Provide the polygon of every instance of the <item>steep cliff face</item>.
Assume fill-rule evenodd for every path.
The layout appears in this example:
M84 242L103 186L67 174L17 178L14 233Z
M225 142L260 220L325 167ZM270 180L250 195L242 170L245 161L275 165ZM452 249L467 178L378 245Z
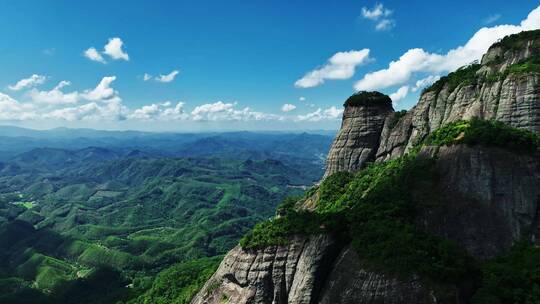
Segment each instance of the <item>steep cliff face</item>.
M431 232L457 242L473 256L480 259L492 258L509 249L514 242L527 235L539 244L540 238L540 187L540 155L536 154L518 153L491 147L470 147L463 145L443 146L437 149L425 148L423 152L437 157L436 168L438 179L434 193L438 194L430 206L417 208L421 213L418 218L418 225Z
M474 117L499 120L512 126L540 132L540 73L536 71L520 71L517 67L514 72L509 71L512 66L529 59L534 60L540 56L540 39L533 38L519 42L519 48L498 43L492 46L483 57L481 64L473 65L461 71L467 70L474 75L466 75L461 82L454 82L450 79L442 79L431 88L425 91L421 96L417 105L413 108L393 126L386 123L376 155L377 161L383 161L400 156L412 148L414 144L442 125L455 121Z
M540 40L518 39L518 47L502 42L492 46L480 64L471 66L439 81L424 92L416 106L398 119L385 95L365 92L356 95L356 102L346 102L342 125L328 156L325 178L339 171L359 171L370 161L382 162L403 156L430 133L449 122L476 117L497 120L518 128L540 132L540 72L526 69L518 72L507 72L518 64L540 55ZM237 247L228 254L218 270L191 303L270 303L274 304L297 303L431 303L469 303L475 288L471 283L434 285L418 276L404 276L372 267L345 241L339 241L330 234L294 235L287 246L272 246L257 250L248 250ZM538 151L518 152L508 148L459 145L425 146L418 152L419 157L432 157L435 178L428 185L420 183L412 190L416 216L414 225L423 231L454 241L472 257L481 261L498 256L525 236L540 246L540 155ZM316 192L295 205L299 209L315 211L320 195ZM426 196L426 186L431 194Z
M325 174L323 178L340 171L349 171L353 172L361 169L367 161L371 161L374 157L380 142L381 132L385 122L392 116L394 112L390 98L388 96L375 92L361 92L352 96L346 101L343 116L341 128L332 145L327 158Z
M318 297L327 274L340 249L339 244L331 237L327 235L318 235L307 237L294 237L288 246L274 246L259 250L244 250L238 246L227 254L217 271L193 300L192 303L233 303L237 304L252 303L314 303Z

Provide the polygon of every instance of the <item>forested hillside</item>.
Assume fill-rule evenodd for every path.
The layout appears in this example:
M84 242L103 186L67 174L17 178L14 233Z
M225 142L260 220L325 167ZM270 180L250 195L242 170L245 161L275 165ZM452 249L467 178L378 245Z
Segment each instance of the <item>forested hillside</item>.
M2 303L111 303L117 301L133 301L142 294L140 300L154 301L159 289L170 276L189 276L184 280L174 281L178 288L171 294L178 297L187 292L189 298L201 285L218 265L221 256L236 245L241 236L258 222L272 215L278 203L287 196L300 194L320 178L323 168L321 158L329 147L330 136L304 134L286 134L281 141L272 135L255 136L248 133L207 137L179 147L172 157L154 151L151 141L146 148L134 149L107 147L86 147L74 150L45 147L32 149L13 156L0 164L0 286ZM194 269L204 277L192 278Z

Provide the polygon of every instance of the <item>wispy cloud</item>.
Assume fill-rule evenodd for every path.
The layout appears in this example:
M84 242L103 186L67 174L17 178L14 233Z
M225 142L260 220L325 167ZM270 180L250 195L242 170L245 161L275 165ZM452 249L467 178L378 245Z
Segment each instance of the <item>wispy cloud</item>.
M493 14L483 19L483 23L487 25L491 24L495 22L501 18L503 16L500 14Z
M167 83L172 82L179 73L179 71L177 70L175 70L165 75L160 75L156 77L155 76L156 81L164 83Z
M180 73L179 70L174 70L168 74L163 75L163 74L156 76L155 77L148 73L144 73L142 77L143 81L145 81L145 82L153 79L154 80L158 82L164 83L168 83L174 81L174 80L179 73Z
M361 13L362 17L371 21L375 22L375 29L378 31L384 31L389 30L395 26L395 20L389 17L393 14L393 11L386 8L384 6L382 3L377 3L370 9L366 7L363 7Z

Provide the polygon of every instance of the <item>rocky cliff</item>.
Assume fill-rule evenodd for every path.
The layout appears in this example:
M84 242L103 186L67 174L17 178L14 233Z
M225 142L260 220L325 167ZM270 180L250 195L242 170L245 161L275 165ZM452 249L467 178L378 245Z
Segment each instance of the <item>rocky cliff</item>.
M361 92L352 96L345 102L342 123L340 130L336 136L327 157L325 177L340 171L356 171L361 169L366 162L373 159L378 148L381 136L381 132L385 123L393 115L392 100L387 96L377 92Z
M523 150L510 144L498 142L492 146L479 144L473 146L458 141L466 134L463 130L455 134L456 144L418 144L440 127L452 122L476 117L501 121L511 126L540 133L540 70L533 69L540 52L540 34L536 31L512 36L492 46L484 56L481 63L465 67L443 78L424 91L417 105L400 118L394 112L387 98L379 93L361 93L355 95L345 103L342 127L335 140L329 153L325 178L339 171L360 171L367 162L375 161L380 163L399 158L412 150L416 158L434 160L428 172L431 179L407 185L407 193L414 205L414 224L419 231L454 242L476 261L485 261L502 254L518 241L524 239L540 244L540 159L538 148ZM435 283L422 277L421 272L405 275L370 265L368 256L363 256L354 249L362 245L329 231L325 232L326 224L321 224L321 234L293 234L286 245L276 245L252 249L237 247L227 255L218 270L191 303L468 303L478 287L474 271L466 278ZM296 204L296 208L309 204L309 210L314 211L324 195L322 185L317 191ZM361 201L381 180L367 178L371 183L358 196ZM343 204L351 197L344 193L337 201ZM346 187L354 193L351 187L362 186L362 182Z
M532 67L540 56L540 38L531 34L529 40L526 34L523 39L512 43L495 43L482 58L481 64L473 64L442 78L431 87L425 90L416 106L409 111L394 125L386 124L376 154L377 161L382 161L401 156L412 148L414 144L442 125L462 119L469 119L473 117L499 120L512 126L540 132L540 72L532 68L528 71L527 67Z

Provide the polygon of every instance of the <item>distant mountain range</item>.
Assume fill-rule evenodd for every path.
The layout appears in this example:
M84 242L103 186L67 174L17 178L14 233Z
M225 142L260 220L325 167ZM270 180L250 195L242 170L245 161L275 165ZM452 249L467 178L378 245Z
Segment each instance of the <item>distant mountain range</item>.
M282 154L291 154L289 149L285 148L292 144L296 145L295 150L300 158L307 157L306 153L325 154L335 133L328 131L304 133L264 132L193 133L157 133L134 131L107 131L88 129L77 129L59 128L48 130L35 130L9 126L0 126L0 161L6 161L18 154L38 148L50 148L74 150L95 147L110 149L122 154L136 150L156 156L189 156L193 157L202 156L238 156L240 151L249 151L251 155L244 155L245 158L253 157L268 158L268 155L260 155L268 152Z

